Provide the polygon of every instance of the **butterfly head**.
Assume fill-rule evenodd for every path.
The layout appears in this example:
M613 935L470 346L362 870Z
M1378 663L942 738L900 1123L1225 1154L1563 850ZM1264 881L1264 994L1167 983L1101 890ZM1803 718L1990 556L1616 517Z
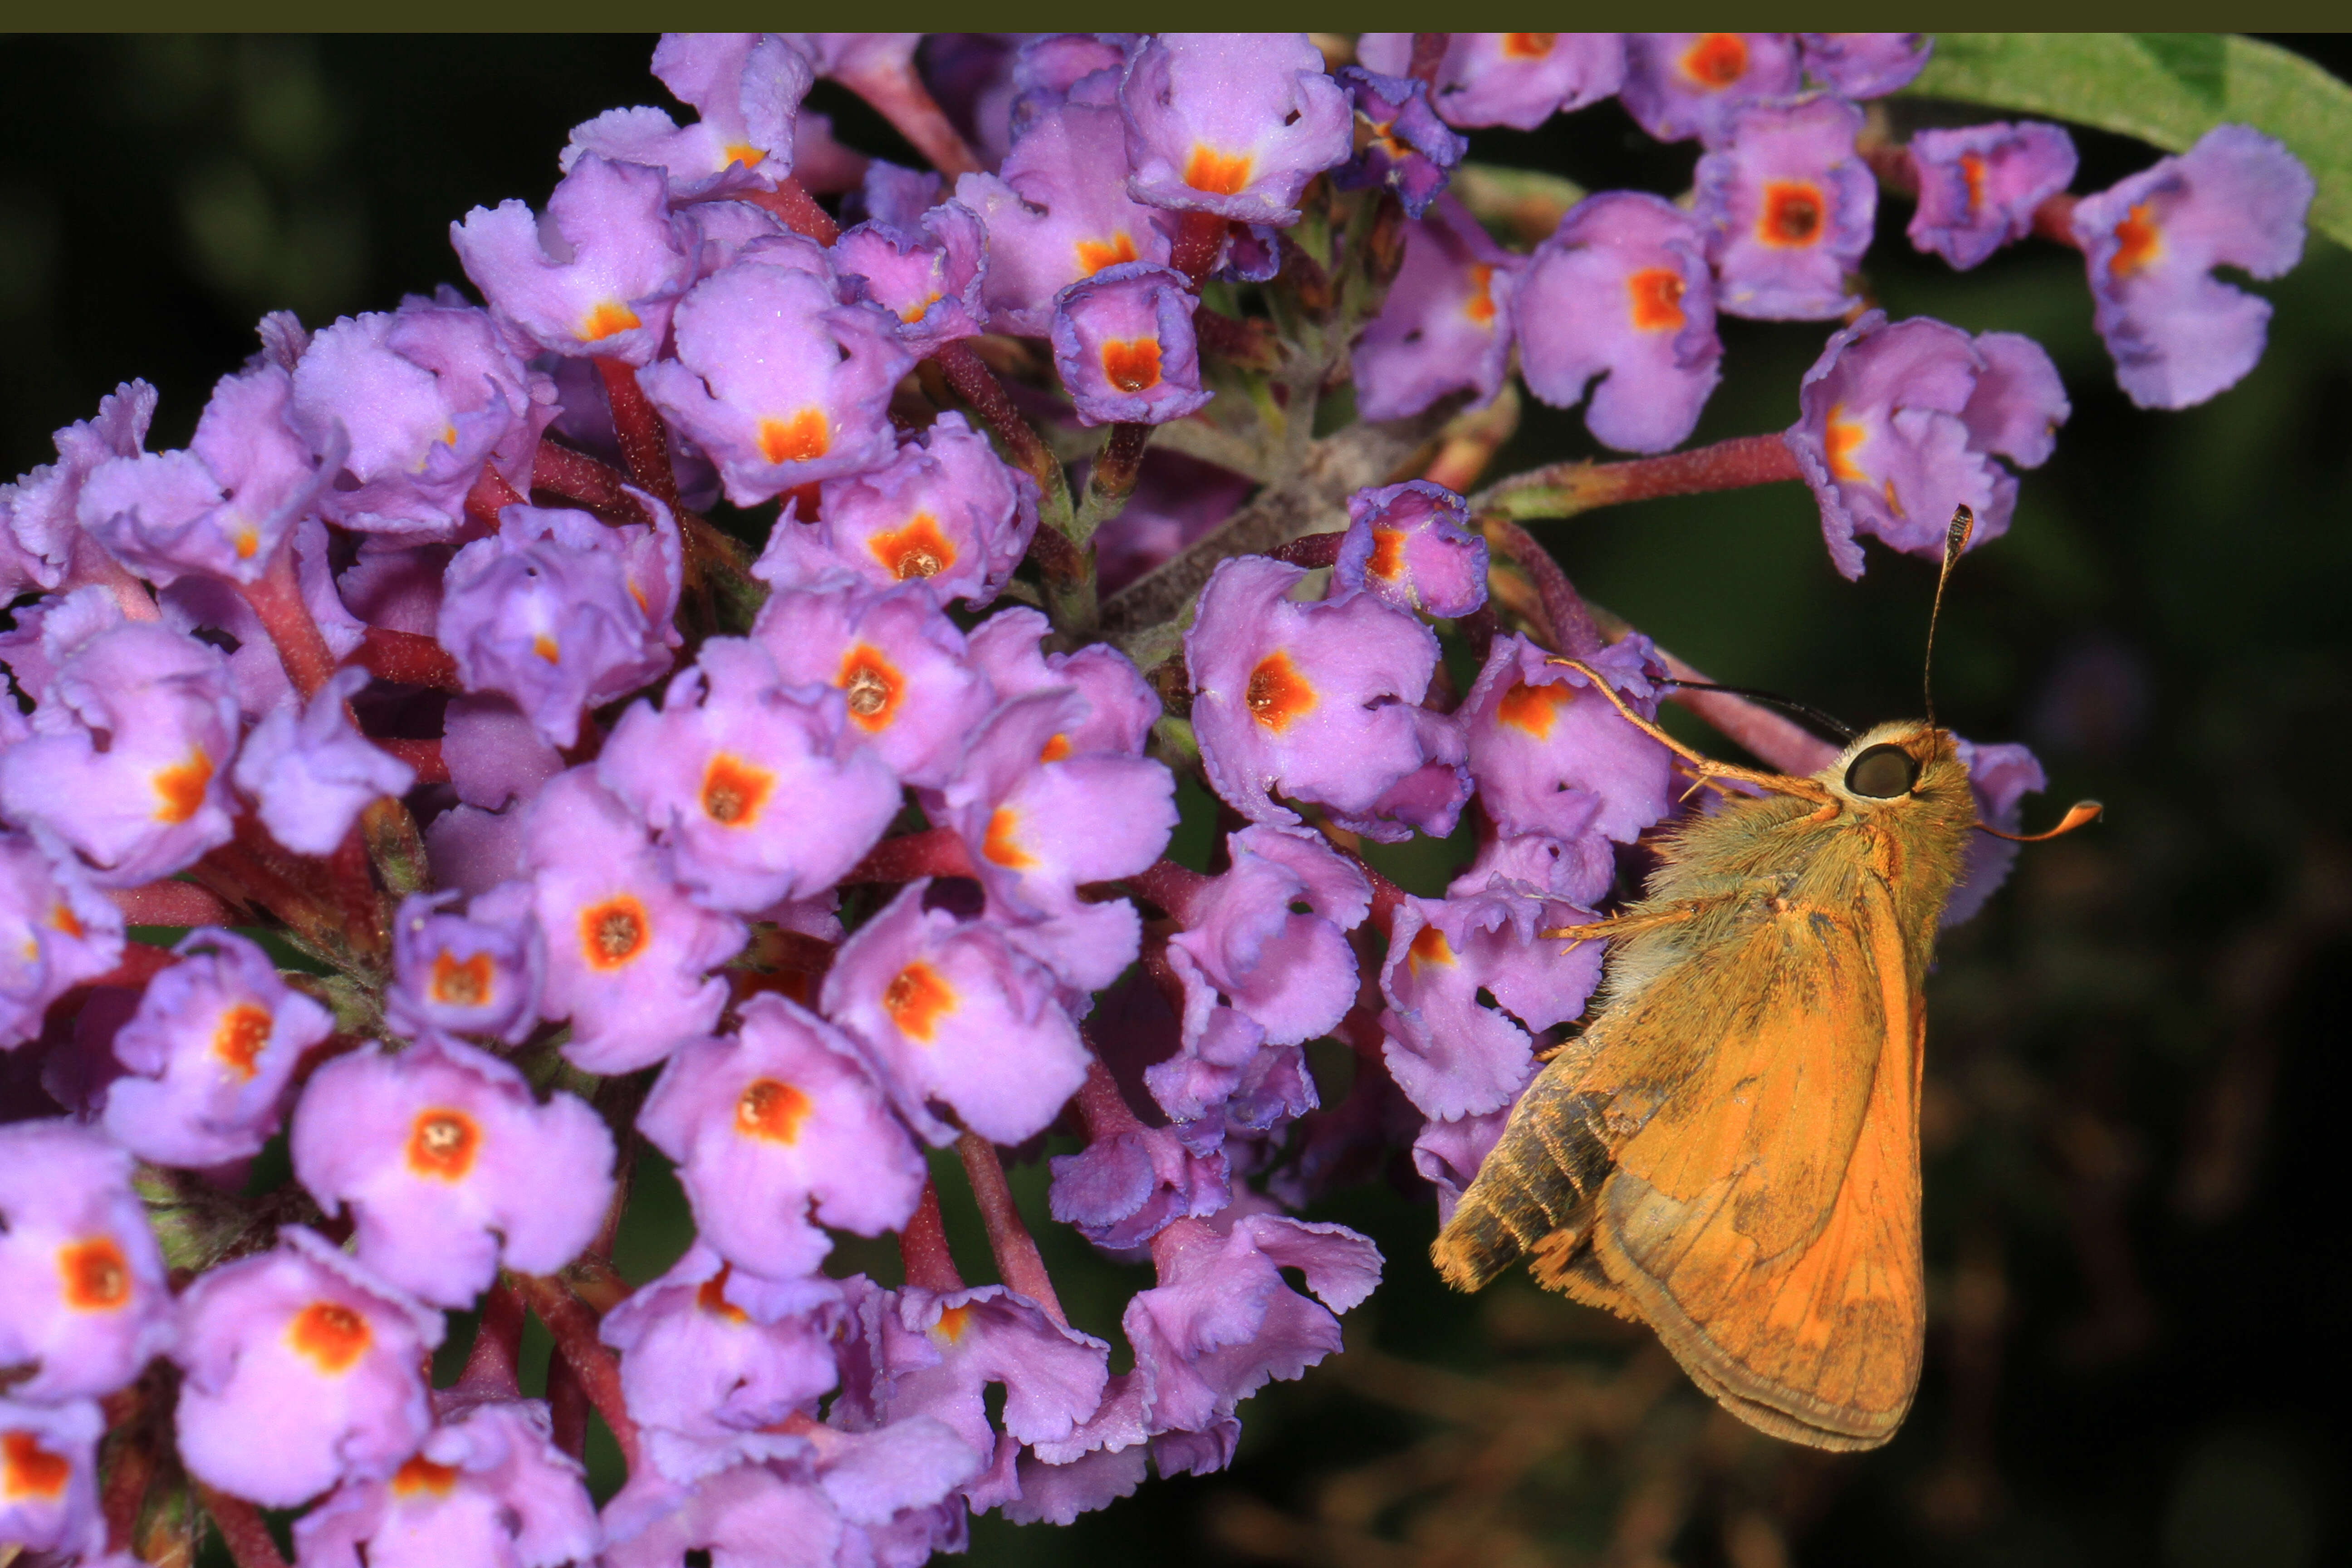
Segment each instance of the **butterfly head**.
M1908 720L1880 723L1851 742L1832 765L1814 777L1842 802L1865 814L1876 814L1923 801L1956 805L1970 801L1968 772L1950 732L1927 721Z

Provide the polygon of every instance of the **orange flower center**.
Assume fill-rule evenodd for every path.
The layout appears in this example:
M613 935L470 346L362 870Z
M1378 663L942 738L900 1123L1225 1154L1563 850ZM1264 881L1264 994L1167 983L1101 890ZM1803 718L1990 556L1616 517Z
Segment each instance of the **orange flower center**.
M605 300L593 307L584 318L579 330L579 336L585 342L597 342L624 331L634 330L642 324L636 314L625 304L618 300Z
M1088 277L1107 268L1137 260L1138 255L1131 235L1121 230L1107 240L1079 240L1074 246L1082 278Z
M880 732L892 722L904 691L904 679L877 649L860 643L845 655L835 683L844 692L849 718L868 733Z
M2147 204L2135 204L2114 230L2118 246L2109 263L2110 275L2119 279L2127 278L2144 269L2157 258L2162 248L2160 229L2152 219Z
M257 1057L271 1037L274 1017L268 1009L249 1002L234 1005L223 1012L215 1030L210 1049L230 1075L241 1081L250 1081L257 1073Z
M1545 58L1552 52L1558 35L1550 32L1531 32L1528 33L1505 33L1500 36L1500 52L1507 58L1530 60Z
M1049 738L1040 753L1039 760L1041 763L1051 763L1064 760L1072 754L1072 745L1066 733L1058 732Z
M715 753L707 767L699 795L706 816L720 826L732 828L748 827L756 822L776 782L776 774L729 753Z
M1407 535L1402 531L1391 529L1374 529L1373 533L1373 550L1365 568L1367 575L1384 581L1394 581L1404 571L1403 551Z
M1722 89L1739 80L1748 69L1749 53L1747 43L1739 34L1720 32L1702 34L1683 55L1680 65L1684 74L1693 82L1707 89Z
M1156 338L1106 341L1101 346L1100 357L1105 375L1114 386L1128 394L1140 393L1159 384L1161 378L1161 348Z
M795 1143L802 1125L813 1108L811 1099L797 1087L765 1077L751 1083L739 1094L735 1110L735 1128L745 1137L788 1145Z
M899 530L877 533L869 538L868 550L898 582L931 577L953 565L959 555L955 546L946 539L931 513L919 513Z
M830 449L830 426L824 410L813 406L801 409L786 419L763 419L759 426L760 447L769 462L808 461L824 457Z
M404 1462L390 1481L390 1489L396 1497L411 1497L421 1493L436 1497L447 1497L453 1489L459 1473L456 1467L439 1465L417 1454Z
M1255 668L1246 685L1244 700L1255 721L1278 735L1317 705L1318 698L1313 687L1299 674L1286 650L1278 649L1265 657Z
M462 1112L449 1108L431 1108L420 1112L414 1121L406 1152L407 1166L417 1174L456 1183L468 1173L478 1152L481 1135L477 1122Z
M338 1302L318 1300L297 1312L287 1331L287 1340L291 1348L325 1373L339 1373L351 1368L371 1345L373 1335L368 1322L360 1313Z
M971 1311L970 1306L961 1305L943 1309L938 1321L930 1331L933 1336L944 1344L952 1345L959 1342L968 1327Z
M1758 237L1763 244L1779 248L1797 248L1811 246L1822 237L1826 209L1819 188L1807 181L1769 182L1765 188L1757 229Z
M161 803L154 814L155 820L168 824L186 823L202 808L215 768L210 757L198 747L184 762L158 771L151 780Z
M1862 423L1842 417L1843 405L1832 406L1825 420L1824 445L1827 465L1833 479L1856 482L1867 478L1853 456L1866 439L1866 430Z
M951 987L927 963L918 959L902 969L886 987L882 999L884 1007L900 1032L927 1044L934 1037L940 1021L954 1008L957 998Z
M582 954L591 968L601 972L617 969L639 956L650 942L651 922L642 903L635 897L624 894L583 910L580 918Z
M1204 144L1196 143L1190 154L1184 174L1185 184L1206 193L1231 195L1240 194L1249 183L1254 163L1250 153L1224 154Z
M1425 964L1453 964L1455 961L1454 953L1443 931L1433 926L1424 926L1412 940L1408 951L1408 964L1416 973Z
M1985 164L1981 155L1974 153L1963 153L1958 161L1968 194L1969 213L1973 216L1981 208L1984 192Z
M1482 327L1492 327L1496 315L1496 309L1492 296L1491 284L1494 268L1490 264L1474 263L1470 269L1471 293L1464 307L1464 313L1469 320Z
M1506 692L1496 706L1496 722L1516 728L1538 740L1548 737L1559 710L1572 699L1573 691L1563 683L1532 685L1520 681Z
M131 1278L127 1259L118 1245L110 1237L96 1237L68 1245L58 1251L58 1263L67 1305L79 1310L108 1310L119 1309L130 1299Z
M1649 268L1633 272L1627 279L1632 324L1639 331L1680 331L1686 323L1686 316L1679 303L1685 288L1682 275L1675 268Z
M982 856L992 863L1013 870L1024 870L1037 865L1036 858L1024 848L1014 836L1021 823L1019 814L1011 807L1000 806L992 813L983 838Z
M484 1005L491 999L494 989L494 963L491 955L485 952L459 960L445 950L436 954L428 984L429 994L436 1002L447 1006L474 1007Z
M54 1500L63 1495L71 1475L71 1462L65 1457L42 1449L33 1433L18 1430L0 1432L0 1499L35 1498Z
M725 1289L731 1274L731 1265L723 1263L719 1272L699 1285L696 1293L696 1303L698 1309L731 1323L740 1324L748 1321L748 1313L725 1299Z

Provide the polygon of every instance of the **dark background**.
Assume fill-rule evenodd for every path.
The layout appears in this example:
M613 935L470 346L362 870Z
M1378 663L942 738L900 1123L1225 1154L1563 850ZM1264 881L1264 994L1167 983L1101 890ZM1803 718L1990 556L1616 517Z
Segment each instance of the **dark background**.
M2239 388L2182 415L2135 411L2116 389L2074 253L2032 241L1963 276L1914 255L1899 233L1908 204L1886 201L1869 285L1890 311L2028 332L2053 354L2075 407L2052 462L2026 479L2012 533L1970 557L1953 585L1937 666L1942 716L1972 738L2031 742L2053 774L2034 824L2083 795L2108 803L2101 827L2032 850L1987 914L1950 936L1930 993L1927 1208L1933 1327L1920 1405L1891 1447L1864 1458L1822 1458L1748 1436L1654 1364L1641 1337L1520 1284L1451 1297L1422 1262L1434 1214L1409 1183L1368 1184L1326 1208L1381 1240L1391 1278L1349 1324L1356 1353L1248 1405L1241 1459L1227 1476L1160 1483L1068 1531L980 1524L974 1553L989 1562L1220 1562L1249 1552L1303 1563L2071 1563L2286 1568L2347 1556L2339 1338L2352 1310L2343 1215L2352 851L2345 824L2352 693L2344 635L2352 551L2352 257L2322 238L2279 284L2269 353ZM0 473L48 459L48 435L132 374L163 389L154 447L184 443L212 381L246 357L261 311L291 307L313 325L458 278L446 229L472 205L545 197L568 127L609 106L668 100L646 71L648 38L8 39L0 53ZM1540 528L1582 589L1720 679L1779 689L1863 722L1914 712L1931 570L1875 550L1858 586L1830 572L1809 496L1790 486L1636 506ZM1648 144L1611 104L1531 134L1483 133L1473 155L1550 168L1587 184L1683 189L1693 151ZM1726 322L1727 373L1698 439L1784 427L1825 327ZM1136 1275L1096 1264L1050 1226L1044 1239L1082 1325L1108 1333ZM1535 408L1496 472L1593 450L1576 416ZM2079 191L2097 189L2153 158L2137 144L2084 132ZM896 140L823 88L849 140L886 153ZM2290 39L2344 73L2345 46Z

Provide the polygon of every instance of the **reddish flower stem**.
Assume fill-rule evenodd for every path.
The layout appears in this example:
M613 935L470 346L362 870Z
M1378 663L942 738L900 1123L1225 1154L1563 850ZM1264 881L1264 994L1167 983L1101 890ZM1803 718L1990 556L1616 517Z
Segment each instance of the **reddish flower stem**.
M1197 289L1214 268L1226 235L1227 220L1215 214L1195 211L1175 212L1176 232L1171 247L1171 265L1186 275Z
M964 1282L954 1263L948 1241L936 1183L927 1177L917 1209L899 1234L899 1247L907 1285L941 1294L964 1289Z
M1276 559L1307 569L1327 568L1335 565L1346 534L1345 530L1304 535L1277 545L1268 552Z
M373 743L414 770L419 784L442 784L451 782L451 774L443 752L441 740L431 739L373 738Z
M338 663L302 596L297 577L293 548L289 542L281 545L259 580L237 587L277 648L280 662L305 701L322 687Z
M1916 199L1920 185L1916 163L1908 146L1880 142L1864 144L1859 150L1881 185L1893 192ZM2047 197L2036 205L2032 215L2032 233L2078 251L2082 247L2073 230L2073 215L2080 198L2063 193Z
M729 193L726 199L740 200L768 211L793 230L828 247L838 238L840 231L837 222L817 204L796 180L787 177L780 180L772 191L754 189Z
M1087 1078L1076 1097L1078 1110L1090 1139L1100 1140L1142 1130L1145 1125L1127 1102L1113 1075L1097 1054L1089 1057Z
M2074 230L2073 222L2079 197L2062 193L2046 198L2036 205L2032 216L2032 232L2042 237L2078 250L2083 248Z
M1000 1277L1006 1286L1034 1301L1057 1323L1066 1326L1067 1321L1039 1252L1014 1204L996 1148L979 1134L967 1131L958 1139L958 1150L983 1220Z
M1811 732L1790 717L1730 693L1675 688L1667 689L1666 697L1691 711L1768 765L1789 774L1804 776L1824 768L1838 755L1838 748ZM1662 647L1655 651L1673 675L1680 679L1701 680L1707 679L1689 664Z
M1553 648L1574 657L1588 657L1606 646L1600 631L1583 600L1550 553L1521 526L1502 518L1488 515L1481 520L1490 542L1520 569L1538 590Z
M546 1395L550 1409L551 1439L558 1447L576 1459L584 1459L590 1406L586 1393L571 1364L559 1355L551 1361L546 1382Z
M480 533L496 531L502 510L509 505L529 505L528 498L519 493L495 468L487 463L464 500L464 510Z
M128 1552L134 1542L141 1507L158 1468L151 1431L143 1429L144 1400L134 1395L122 1414L118 1415L115 1400L106 1402L110 1426L121 1431L121 1440L109 1451L100 1498L110 1551Z
M1408 75L1430 87L1434 91L1436 74L1450 44L1450 33L1416 33L1412 35L1412 49Z
M936 827L884 840L842 879L845 882L907 882L928 877L972 877L976 872L961 837L952 828Z
M179 962L178 956L168 949L135 940L126 940L121 958L113 968L77 985L76 993L83 987L133 988L142 986L157 974Z
M534 490L544 489L611 521L625 523L648 522L642 505L622 489L625 476L590 455L542 439L534 455L531 484Z
M638 488L675 508L678 494L669 456L667 433L658 412L640 386L632 365L617 359L599 357L593 360L605 389L618 442L629 474Z
M1571 516L1601 506L1672 495L1702 493L1802 478L1795 458L1780 435L1739 437L1688 451L1604 464L1578 461L1536 469L1499 481L1471 501L1472 511L1516 520Z
M1146 423L1115 422L1091 466L1084 508L1073 532L1081 542L1104 521L1119 513L1132 492L1139 475L1139 466L1154 428Z
M193 882L163 880L134 888L109 889L106 895L122 910L127 923L137 925L187 927L234 924L237 915L225 900Z
M431 637L372 626L366 628L352 660L377 679L454 692L463 690L454 657Z
M463 1369L449 1392L468 1399L519 1398L520 1345L526 1317L526 1304L509 1279L502 1276L493 1284L484 1300L477 1332Z
M1044 489L1061 479L1059 465L1041 437L1020 413L1001 383L968 343L960 341L942 344L931 356L953 390L977 411L1005 445L1012 460Z
M632 1474L640 1468L641 1445L638 1428L628 1413L621 1389L617 1358L597 1337L597 1317L563 1280L552 1276L512 1276L517 1289L553 1337L558 1354L577 1378L587 1399L610 1428Z
M854 91L885 117L944 177L950 187L961 174L980 172L983 165L917 76L911 58L879 62L866 68L835 72L835 79Z
M236 1568L289 1568L258 1509L251 1503L218 1491L201 1481L193 1482L199 1502L211 1516Z
M1187 920L1192 902L1213 879L1164 858L1127 879L1129 886L1181 922Z

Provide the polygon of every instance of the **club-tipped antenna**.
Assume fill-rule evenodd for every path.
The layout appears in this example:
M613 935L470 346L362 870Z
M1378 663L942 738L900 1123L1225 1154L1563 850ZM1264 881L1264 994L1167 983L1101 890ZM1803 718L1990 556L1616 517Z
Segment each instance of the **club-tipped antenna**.
M1721 692L1777 707L1807 719L1850 742L1859 738L1860 731L1811 705L1771 692L1750 688L1724 685L1709 681L1664 677L1658 683L1691 689Z
M1966 504L1958 505L1948 527L1943 557L1934 597L1923 665L1923 700L1926 719L1931 727L1935 724L1932 676L1932 665L1937 627L1946 587L1961 555L1972 536L1975 520L1972 510Z

